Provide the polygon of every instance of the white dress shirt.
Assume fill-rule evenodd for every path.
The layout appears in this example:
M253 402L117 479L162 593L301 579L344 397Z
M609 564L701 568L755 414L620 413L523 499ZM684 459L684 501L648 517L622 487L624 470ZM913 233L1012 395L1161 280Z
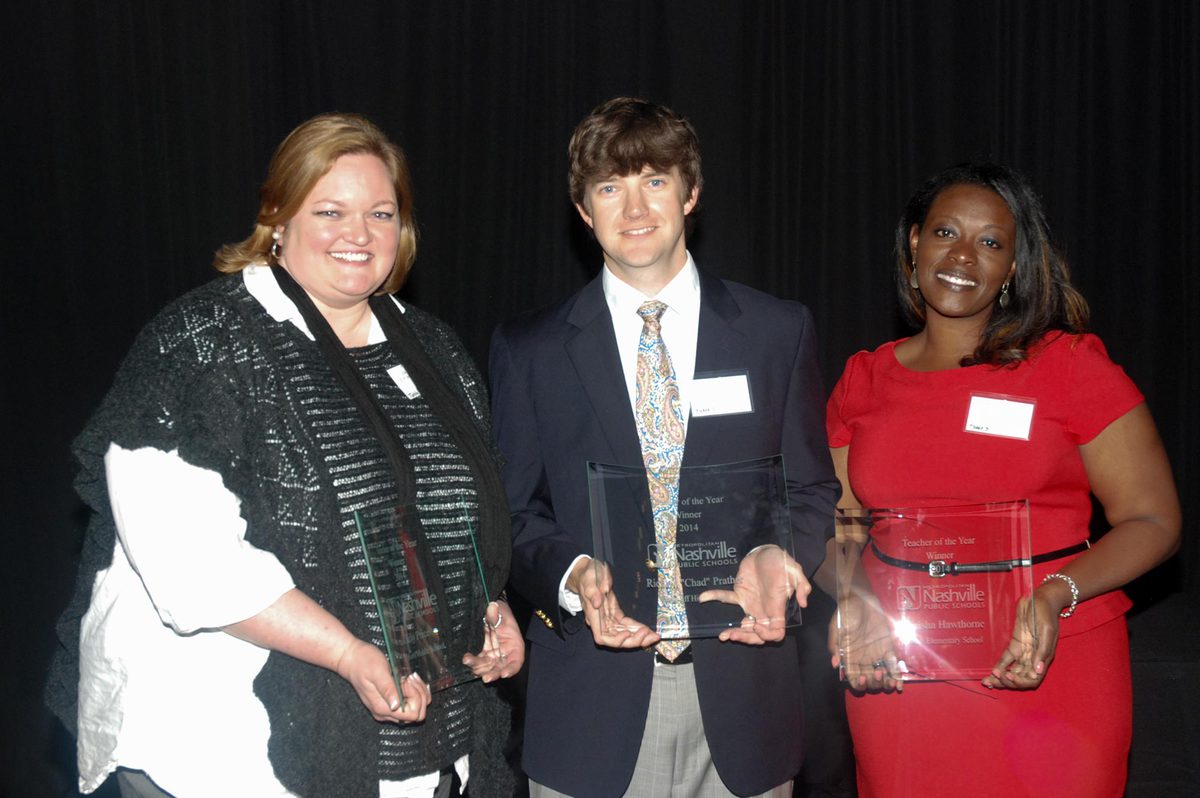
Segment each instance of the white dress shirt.
M672 364L678 386L685 429L690 415L690 394L694 373L701 301L698 272L689 252L684 267L657 295L650 297L616 277L606 265L602 273L602 283L605 299L610 311L631 408L636 409L636 372L638 348L644 321L637 311L646 301L659 300L668 306L660 321L661 334Z
M690 394L694 376L701 303L699 278L695 263L689 251L683 269L654 297L647 296L615 275L606 265L601 274L603 292L610 311L620 359L631 408L636 410L637 388L636 373L638 348L644 323L637 310L647 301L658 300L668 305L660 320L661 334L673 367L679 391L685 433L690 415ZM583 608L579 596L566 588L566 580L580 559L587 555L582 555L573 561L560 582L559 600L562 607L572 613L577 613Z

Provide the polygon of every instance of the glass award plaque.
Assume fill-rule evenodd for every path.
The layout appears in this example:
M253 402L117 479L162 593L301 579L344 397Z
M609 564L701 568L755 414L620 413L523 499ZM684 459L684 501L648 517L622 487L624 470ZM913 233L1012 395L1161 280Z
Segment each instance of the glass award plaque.
M988 676L1012 637L1019 599L1032 594L1031 545L1027 501L1022 500L982 504L924 508L838 510L836 519L837 631L842 677L884 669L890 677L904 681L978 679Z
M477 623L466 624L461 638L454 637L453 616L461 615L462 607L451 607L451 598L443 588L440 572L428 546L417 508L409 505L364 514L355 511L355 520L363 550L372 593L376 604L385 649L397 687L403 678L415 672L434 692L477 677L461 662L464 653L477 651L482 639ZM472 543L461 564L466 582L466 592L455 591L456 596L465 597L469 605L467 611L483 616L477 604L487 604L486 588L468 511L462 508Z
M741 623L745 615L740 606L716 601L699 602L699 595L709 589L733 590L740 563L749 552L761 546L774 546L761 552L762 565L782 591L790 592L783 624L790 627L800 623L799 606L794 598L795 579L789 567L794 553L782 455L730 464L681 468L674 554L678 559L687 624L657 628L658 581L667 553L660 551L655 536L647 476L644 468L587 463L595 560L609 564L616 601L626 615L659 632L664 639L712 637Z

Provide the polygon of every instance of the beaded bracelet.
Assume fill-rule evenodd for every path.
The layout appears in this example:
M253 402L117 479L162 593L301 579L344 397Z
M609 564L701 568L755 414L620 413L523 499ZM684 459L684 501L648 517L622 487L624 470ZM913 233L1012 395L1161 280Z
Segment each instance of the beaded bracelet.
M1068 575L1061 573L1051 573L1044 577L1042 584L1054 579L1059 579L1065 581L1071 592L1071 601L1070 605L1059 613L1060 618L1068 618L1075 613L1079 598L1079 590L1074 580Z

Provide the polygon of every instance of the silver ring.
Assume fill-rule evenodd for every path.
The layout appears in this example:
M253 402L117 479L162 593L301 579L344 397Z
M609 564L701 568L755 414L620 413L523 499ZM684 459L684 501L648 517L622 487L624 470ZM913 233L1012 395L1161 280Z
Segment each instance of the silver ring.
M887 662L883 659L877 659L872 665L874 669L882 670L886 670Z
M752 625L756 623L756 617L751 614L747 614L746 616L746 620L748 620Z

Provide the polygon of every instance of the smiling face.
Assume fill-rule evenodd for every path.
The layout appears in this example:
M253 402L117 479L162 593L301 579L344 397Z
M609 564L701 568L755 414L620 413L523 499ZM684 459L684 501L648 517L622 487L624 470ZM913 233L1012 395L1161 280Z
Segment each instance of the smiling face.
M582 218L592 229L603 251L606 264L617 277L651 295L655 293L675 276L686 262L684 219L695 207L699 191L698 186L687 192L677 166L664 172L645 165L638 173L611 177L588 184L582 203L575 205Z
M922 227L912 226L909 236L909 244L928 318L936 316L977 320L985 324L989 318L1001 287L1015 272L1016 228L1012 214L1000 195L985 187L971 184L956 184L943 189L931 204Z
M304 289L323 312L332 309L344 310L366 301L382 284L394 267L400 231L395 190L387 168L377 156L365 154L342 155L306 196L295 216L276 230L280 235L280 263Z

